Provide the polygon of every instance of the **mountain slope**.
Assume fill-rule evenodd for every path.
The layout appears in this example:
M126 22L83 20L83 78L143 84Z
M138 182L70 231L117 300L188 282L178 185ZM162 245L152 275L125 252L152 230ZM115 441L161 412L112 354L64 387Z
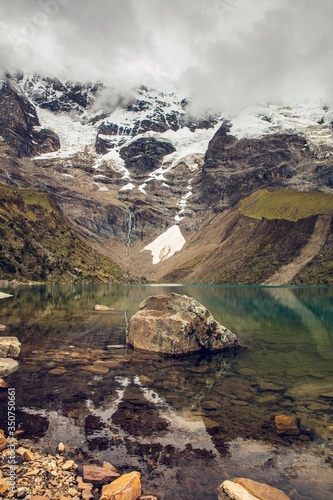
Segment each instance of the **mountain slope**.
M87 246L68 225L56 204L48 195L29 189L15 189L0 184L0 234L1 238L0 251L0 279L12 279L40 281L85 282L115 282L130 281L130 276L125 273L115 264Z
M327 200L326 215L320 215L324 209L319 204L316 211L310 202L311 214L295 221L281 215L277 218L265 218L262 211L261 217L242 216L245 207L250 205L254 211L254 197L260 202L261 196L260 192L242 201L233 208L210 218L180 255L174 259L174 269L160 278L163 282L207 283L270 284L278 285L289 284L333 285L332 243L333 225L333 195L324 195L323 199ZM288 190L288 202L281 211L281 197L274 196L272 201L267 207L268 213L277 212L288 213L291 205L300 212L306 204L306 198L313 199L313 193L301 193ZM288 266L289 271L282 276L280 272ZM200 244L204 238L206 245ZM280 194L279 190L271 194ZM278 201L274 207L274 199ZM278 273L281 279L276 279Z

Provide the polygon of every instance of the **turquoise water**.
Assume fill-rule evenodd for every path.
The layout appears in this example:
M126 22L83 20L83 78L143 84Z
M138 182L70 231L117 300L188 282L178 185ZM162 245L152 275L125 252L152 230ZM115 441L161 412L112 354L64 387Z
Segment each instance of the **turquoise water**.
M0 322L7 325L6 335L16 335L22 343L19 370L7 379L16 387L18 404L17 423L44 450L54 451L58 442L62 440L78 462L94 458L109 461L123 471L139 469L146 492L159 493L164 499L217 499L216 488L225 478L243 476L272 484L289 494L293 490L314 500L333 497L333 457L331 428L333 421L333 288L298 288L159 285L44 285L3 290L15 296L0 302ZM242 346L237 355L191 356L187 358L165 358L116 347L124 343L127 322L142 300L152 294L164 294L171 291L190 295L206 306L218 320L236 334ZM297 416L300 427L299 436L281 436L276 433L274 417L281 414ZM113 311L98 313L93 310L95 303L112 307ZM4 391L0 395L0 410L3 418L7 396Z

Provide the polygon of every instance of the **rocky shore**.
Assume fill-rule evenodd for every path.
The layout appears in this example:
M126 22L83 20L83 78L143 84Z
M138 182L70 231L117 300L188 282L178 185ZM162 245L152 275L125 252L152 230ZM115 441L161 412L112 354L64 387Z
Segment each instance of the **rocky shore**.
M79 464L68 456L67 451L63 443L59 443L54 454L37 452L31 441L17 438L9 439L5 437L4 432L0 430L0 500L9 499L44 500L162 500L164 496L147 493L141 483L139 470L122 474L108 462ZM274 487L245 478L235 478L235 479L223 481L216 491L216 500L287 500L291 498L301 498L294 496L290 497Z
M51 500L88 500L92 499L107 500L111 499L142 500L158 500L155 495L142 494L142 490L139 471L135 471L125 474L120 474L109 462L79 464L67 456L65 446L60 442L54 454L47 454L36 451L31 440L9 439L4 436L4 432L0 430L0 499Z

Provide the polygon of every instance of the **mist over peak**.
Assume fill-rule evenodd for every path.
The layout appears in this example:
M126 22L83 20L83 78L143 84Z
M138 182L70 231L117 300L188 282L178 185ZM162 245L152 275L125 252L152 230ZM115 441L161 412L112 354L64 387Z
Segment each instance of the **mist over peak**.
M168 1L142 0L95 0L13 0L0 3L0 66L11 73L18 70L56 77L63 81L102 81L115 90L112 98L104 96L106 106L117 106L117 100L130 100L133 87L143 85L160 90L177 89L179 93L191 97L190 112L194 115L223 112L232 113L247 105L268 102L276 103L319 99L332 103L332 68L333 44L330 24L333 17L333 3L329 0L321 0L319 9L317 0L255 0L251 3L244 0L172 0Z

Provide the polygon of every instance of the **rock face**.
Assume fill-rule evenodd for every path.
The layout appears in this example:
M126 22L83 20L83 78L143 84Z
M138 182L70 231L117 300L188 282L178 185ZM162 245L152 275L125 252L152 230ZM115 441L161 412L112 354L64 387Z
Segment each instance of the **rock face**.
M13 148L13 150L18 157L26 156L53 151L56 151L60 146L60 142L59 138L55 132L45 129L41 129L38 117L35 108L26 96L9 75L6 80L0 87L0 133L7 144Z
M142 137L121 148L120 155L124 160L127 168L135 175L140 175L155 170L160 166L163 156L167 155L175 151L175 149L171 142L164 140L160 140L153 137Z
M0 357L6 357L17 358L20 352L20 349L21 345L17 338L15 337L0 337Z
M238 348L239 344L235 335L217 322L206 308L194 299L185 295L171 293L166 296L151 296L141 303L138 312L129 320L128 337L128 343L135 348L173 355L182 355L202 351L219 351L230 348Z
M292 184L295 177L295 183L299 182L298 174L307 170L314 155L306 147L306 140L297 135L279 134L272 134L256 139L243 138L239 140L230 134L230 125L224 121L210 142L205 157L204 168L193 184L194 188L194 198L191 200L195 203L225 208L236 203L239 199L264 186L281 187ZM330 174L324 171L318 172L317 177L322 177L323 182L330 183Z

